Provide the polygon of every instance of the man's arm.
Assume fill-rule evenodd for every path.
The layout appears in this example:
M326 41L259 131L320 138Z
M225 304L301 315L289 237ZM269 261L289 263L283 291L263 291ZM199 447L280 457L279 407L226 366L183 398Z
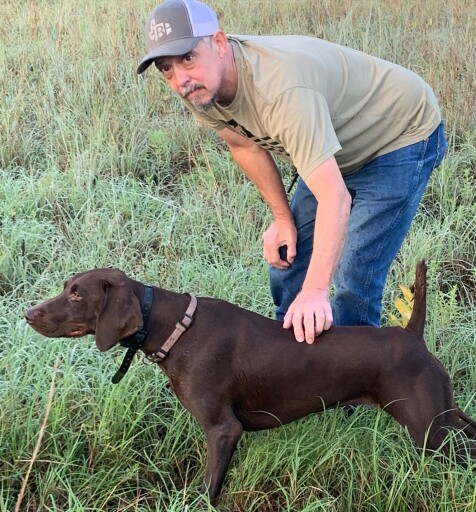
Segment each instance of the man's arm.
M289 205L280 173L270 153L252 141L226 128L217 132L226 142L235 161L247 177L255 184L263 198L270 208L274 219L273 225L263 234L263 252L264 259L273 266L281 269L288 268L295 258L297 235L293 217ZM287 244L287 262L280 259L279 247Z
M306 180L306 184L315 196L319 204L314 233L314 247L309 267L301 291L291 305L284 319L284 328L293 327L297 341L312 343L316 335L330 328L333 319L329 298L330 285L343 249L350 210L351 200L335 158L331 157L311 173ZM296 254L296 230L280 174L270 154L258 145L228 129L224 129L217 133L226 141L235 160L242 170L257 187L272 211L275 223L263 234L265 260L277 268L286 269L289 264L279 259L279 247L286 244L288 248L288 260L291 264Z
M284 319L284 328L293 327L297 341L313 342L315 337L331 326L333 320L329 297L331 283L344 246L351 204L351 198L334 157L331 157L311 173L306 180L306 184L318 201L318 206L314 232L314 247L307 273L301 290L289 308Z

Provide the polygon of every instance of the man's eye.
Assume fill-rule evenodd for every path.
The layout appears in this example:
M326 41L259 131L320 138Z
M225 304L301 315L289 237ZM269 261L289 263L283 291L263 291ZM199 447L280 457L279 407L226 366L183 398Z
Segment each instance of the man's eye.
M169 70L170 72L170 66L168 65L156 62L154 63L157 69L163 74L168 72Z
M173 74L172 69L171 67L167 66L165 67L164 67L159 70L163 77L167 80L171 79Z
M188 53L184 55L183 60L186 62L191 62L193 59L193 55L192 53Z

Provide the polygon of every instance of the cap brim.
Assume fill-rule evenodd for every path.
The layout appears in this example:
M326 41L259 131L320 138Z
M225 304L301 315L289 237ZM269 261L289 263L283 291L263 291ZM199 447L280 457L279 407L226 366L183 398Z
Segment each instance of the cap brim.
M200 41L203 37L187 37L189 38L178 39L165 43L152 50L146 55L137 68L137 74L140 74L146 70L152 63L156 59L160 57L171 56L178 56L183 55L191 51Z

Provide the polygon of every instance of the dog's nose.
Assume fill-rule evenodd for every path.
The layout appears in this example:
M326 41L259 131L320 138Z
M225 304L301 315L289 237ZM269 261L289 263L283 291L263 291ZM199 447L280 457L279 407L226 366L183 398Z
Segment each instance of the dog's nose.
M38 308L34 308L27 310L24 314L25 320L29 323L33 323L38 317L42 315L42 311Z

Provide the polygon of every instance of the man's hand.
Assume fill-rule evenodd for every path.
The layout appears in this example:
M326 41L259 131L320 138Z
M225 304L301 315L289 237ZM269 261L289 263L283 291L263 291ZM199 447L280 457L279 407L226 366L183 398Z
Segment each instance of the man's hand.
M275 220L267 230L263 233L263 257L269 264L278 269L287 269L293 262L296 256L297 231L294 223L292 219L289 220ZM279 248L287 245L287 261L280 258Z
M284 318L284 322L283 327L287 329L293 327L296 340L300 342L306 341L307 344L313 344L315 337L331 327L333 319L331 307L326 290L316 290L314 291L301 291L290 306Z

